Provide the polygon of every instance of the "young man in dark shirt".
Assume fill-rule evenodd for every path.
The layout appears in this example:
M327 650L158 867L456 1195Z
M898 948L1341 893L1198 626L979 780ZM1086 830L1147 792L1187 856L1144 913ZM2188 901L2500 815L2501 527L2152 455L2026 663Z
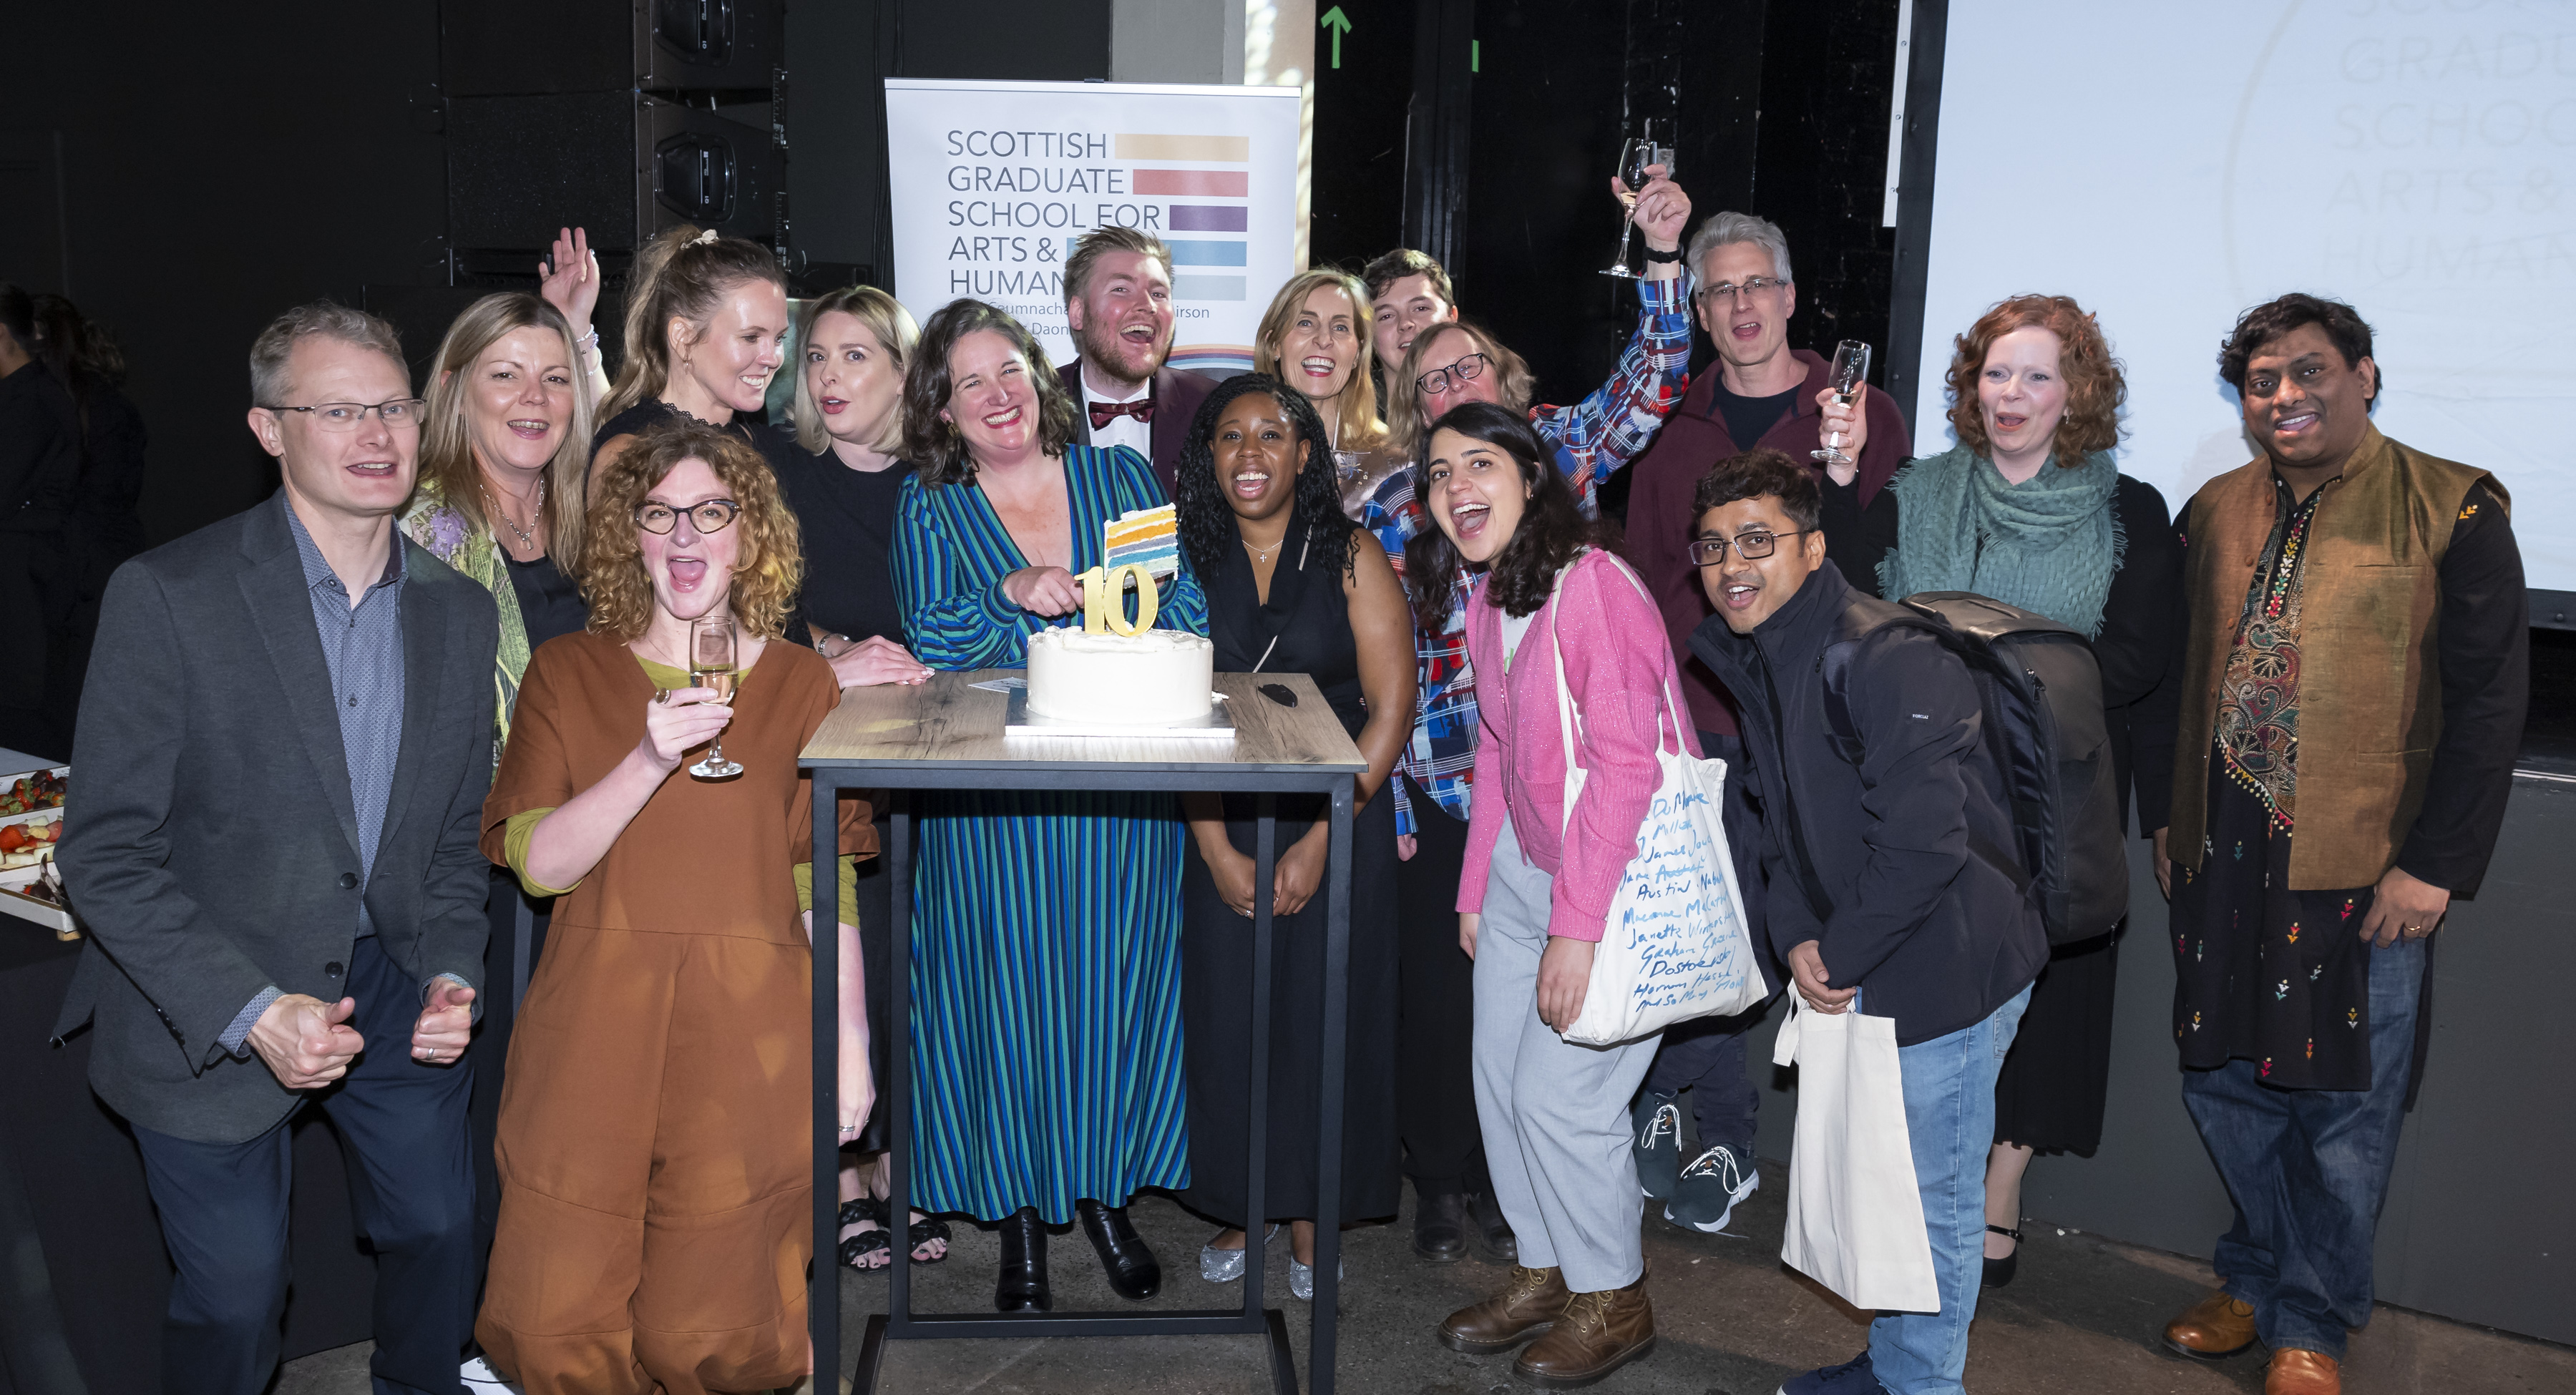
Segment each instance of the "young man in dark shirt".
M1880 1313L1861 1357L1788 1380L1781 1395L1959 1395L1982 1274L1985 1163L1994 1132L1996 1080L2049 945L2022 872L1997 859L2017 841L2001 775L1982 740L1980 695L1963 661L1901 608L1853 589L1828 557L1814 473L1779 451L1753 450L1719 463L1695 488L1693 560L1717 616L1697 627L1691 649L1737 697L1745 757L1760 803L1759 853L1769 884L1767 932L1809 1012L1892 1018L1911 1150L1939 1299L1937 1311Z
M2171 828L2157 837L2159 878L2168 881L2178 978L2174 1022L2187 1105L2237 1207L2213 1257L2224 1286L2166 1325L2167 1348L2204 1360L2268 1345L2267 1395L2337 1395L2347 1334L2371 1315L2375 1227L2425 1036L2417 1030L2431 942L2452 897L2474 894L2500 829L2528 699L2528 608L2505 488L2485 471L2429 456L2382 436L2369 418L2381 386L2370 330L2351 306L2296 293L2246 312L2221 350L2221 374L2240 390L2244 427L2264 456L2205 484L2179 516L2188 622Z

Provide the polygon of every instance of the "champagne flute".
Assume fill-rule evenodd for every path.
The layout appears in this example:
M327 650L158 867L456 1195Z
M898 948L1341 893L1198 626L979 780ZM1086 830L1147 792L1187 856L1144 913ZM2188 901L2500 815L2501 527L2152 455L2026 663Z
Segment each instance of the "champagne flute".
M1830 370L1829 385L1840 405L1850 406L1867 375L1872 351L1870 345L1862 341L1844 340L1838 344ZM1828 433L1824 447L1811 451L1811 458L1829 465L1848 465L1854 462L1842 452L1843 433L1838 429Z
M729 704L736 694L738 674L738 639L736 622L730 617L705 617L691 623L690 672L692 686L713 690L715 703ZM744 767L725 758L721 750L721 731L711 740L709 752L700 762L688 768L691 775L706 779L725 779L743 773Z
M1640 275L1629 266L1628 258L1638 193L1650 179L1645 170L1656 163L1660 150L1651 133L1651 123L1647 123L1641 136L1624 142L1615 174L1627 187L1627 192L1619 195L1624 206L1622 231L1615 264L1600 274L1632 279Z

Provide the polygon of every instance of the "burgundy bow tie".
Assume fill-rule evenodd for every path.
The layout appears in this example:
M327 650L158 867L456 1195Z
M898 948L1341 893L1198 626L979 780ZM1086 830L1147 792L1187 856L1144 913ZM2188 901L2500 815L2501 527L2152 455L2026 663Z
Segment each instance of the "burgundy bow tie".
M1155 404L1150 396L1126 402L1114 403L1094 401L1088 404L1092 430L1106 430L1119 416L1132 416L1142 423L1150 423L1154 414Z

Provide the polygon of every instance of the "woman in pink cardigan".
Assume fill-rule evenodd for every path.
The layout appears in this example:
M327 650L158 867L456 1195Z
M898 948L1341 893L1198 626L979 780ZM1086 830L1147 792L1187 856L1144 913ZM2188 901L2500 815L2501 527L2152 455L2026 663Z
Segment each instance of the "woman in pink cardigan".
M1660 779L1657 750L1675 739L1697 756L1694 728L1663 709L1677 676L1658 612L1631 571L1607 550L1610 528L1588 520L1524 420L1481 403L1454 410L1435 423L1423 456L1423 503L1441 531L1427 546L1452 552L1414 575L1447 578L1458 560L1485 570L1465 624L1481 716L1474 781L1483 795L1473 804L1459 901L1462 947L1475 962L1474 1084L1496 1196L1518 1239L1520 1263L1503 1293L1450 1315L1438 1334L1446 1346L1469 1353L1498 1353L1544 1331L1515 1361L1515 1375L1548 1389L1590 1385L1653 1347L1640 1237L1641 1197L1629 1143L1627 1106L1656 1053L1655 1036L1603 1049L1566 1043L1559 1034L1579 1015L1608 911ZM1568 769L1558 711L1557 653L1574 703L1579 762L1589 774L1568 818L1563 801Z

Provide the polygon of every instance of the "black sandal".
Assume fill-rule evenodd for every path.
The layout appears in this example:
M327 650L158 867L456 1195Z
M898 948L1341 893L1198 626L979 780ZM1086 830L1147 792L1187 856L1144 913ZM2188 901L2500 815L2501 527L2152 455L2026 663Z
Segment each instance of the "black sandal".
M838 1212L838 1224L843 1227L872 1222L876 1228L840 1238L838 1245L839 1260L844 1266L864 1271L881 1270L891 1262L891 1235L885 1224L885 1212L881 1201L874 1198L859 1198L842 1203ZM861 1261L874 1259L872 1264Z
M949 1224L938 1217L926 1216L921 1219L912 1221L909 1226L912 1261L916 1265L941 1263L948 1257L948 1244L951 1238ZM931 1242L940 1242L944 1247L939 1254L925 1258L919 1252ZM888 1249L890 1255L891 1241L889 1237Z

